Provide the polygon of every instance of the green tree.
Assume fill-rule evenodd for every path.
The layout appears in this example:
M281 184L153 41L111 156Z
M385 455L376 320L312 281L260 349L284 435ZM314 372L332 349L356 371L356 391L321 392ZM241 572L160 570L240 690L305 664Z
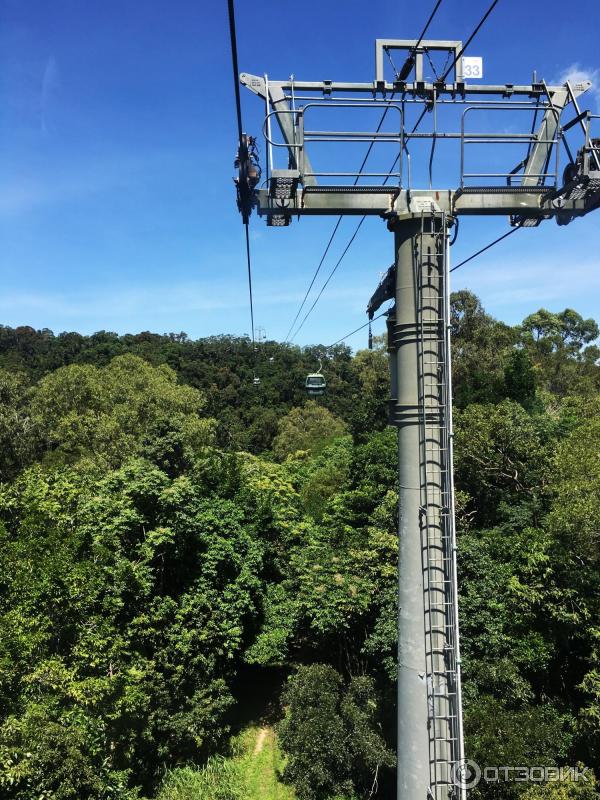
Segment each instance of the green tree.
M273 443L273 451L276 457L282 460L287 456L300 450L307 450L316 455L332 441L346 433L346 426L341 420L337 418L326 408L320 405L315 401L307 401L302 407L294 408L280 420L278 427L278 433Z
M377 715L377 699L373 681L368 676L352 677L346 687L338 671L322 663L300 668L288 682L283 695L286 715L279 728L280 742L287 757L284 778L295 785L299 800L324 800L336 795L367 798L376 789L380 769L394 765L394 756L386 746L378 728Z
M597 782L594 773L588 769L585 773L585 778L577 780L565 779L554 780L547 783L530 786L523 794L523 800L597 800L598 796L597 789ZM579 765L579 769L583 772L583 765Z
M353 398L354 404L351 414L350 421L354 437L359 440L364 441L372 431L381 429L388 423L388 400L390 393L390 372L389 357L387 351L387 336L374 337L373 344L373 349L359 350L355 355L352 362L352 367L358 378L358 386Z
M524 501L532 502L543 495L548 483L554 438L559 429L559 422L554 415L543 413L529 414L521 405L513 401L505 400L497 404L472 404L456 415L456 471L458 487L469 494L477 523L482 526L498 521L498 511L510 506L519 505Z
M516 401L526 408L531 408L535 400L536 386L535 372L531 360L525 351L521 349L516 349L509 355L504 371L504 380L506 391L506 396L510 399Z
M600 384L599 379L600 370L596 364L597 355L595 346L590 346L587 353L584 347L598 337L599 331L597 323L592 319L585 319L572 309L566 309L562 312L554 313L541 309L525 319L522 324L520 338L530 355L546 388L556 394L563 395L589 394L597 391Z
M571 660L575 660L580 682L578 689L583 695L579 716L581 737L585 745L581 759L595 765L600 757L600 629L598 622L600 615L600 468L598 453L600 438L600 396L588 401L579 399L570 403L568 408L574 422L572 429L557 447L552 466L552 502L546 525L556 541L556 589L567 606L561 620L566 618L577 635L572 635L569 643Z
M393 430L371 435L365 444L353 448L349 439L338 439L317 456L288 459L279 469L289 483L285 493L278 491L280 498L285 498L286 520L282 520L274 537L278 544L275 569L266 588L263 620L255 643L250 647L247 656L253 663L276 664L308 658L347 664L357 673L367 668L393 675L395 659L395 609L397 544L396 444ZM268 503L267 486L262 483L262 493ZM272 531L268 523L262 530Z
M0 444L0 625L0 793L10 800L81 798L85 800L128 800L153 791L165 768L199 786L216 774L208 755L227 746L229 725L242 724L248 705L248 674L272 685L273 668L331 669L322 682L317 671L298 679L304 701L287 721L300 786L307 775L321 793L346 790L345 799L370 795L378 765L382 797L390 777L381 742L393 740L397 621L397 447L395 430L384 429L388 366L383 346L356 354L339 344L323 360L329 391L318 403L305 403L304 381L323 349L266 342L255 352L248 337L218 336L193 341L183 334L76 334L0 326ZM600 373L594 323L572 312L538 312L516 328L492 319L471 292L453 294L451 315L456 413L455 453L459 508L459 585L469 755L484 759L547 759L549 763L600 764L600 615L598 443ZM307 721L314 715L316 730L328 736L330 720L319 718L321 701L343 733L339 746L320 756ZM561 800L579 800L562 785L547 790ZM211 447L213 427L221 450ZM252 383L255 366L262 383ZM194 760L200 768L178 767Z
M497 402L505 396L504 385L504 366L518 337L518 332L503 323L499 322L485 312L479 299L472 293L465 289L451 294L450 324L452 344L454 401L458 407L464 407L471 403L490 403Z
M215 460L191 474L174 479L145 460L134 460L99 479L75 469L30 469L0 495L0 615L3 634L0 644L0 686L4 712L0 727L0 787L7 800L37 800L40 796L96 800L133 798L137 786L150 790L163 766L205 756L222 742L228 730L227 715L233 703L232 685L247 641L251 636L260 598L263 549L246 523L246 514L233 500L213 491L212 482L228 487L226 475L214 475L219 465Z
M592 318L584 320L582 316L572 309L566 309L555 314L544 309L540 310L528 316L523 322L521 327L525 335L530 337L539 351L544 352L555 351L563 349L572 354L577 355L583 346L597 338L600 332L597 324Z
M22 374L12 374L4 370L0 370L0 481L5 481L13 479L21 468L31 462L36 453L36 430L28 410L27 398L28 382Z
M136 356L124 355L115 358L105 367L73 365L59 369L42 379L33 394L30 409L31 416L42 440L46 464L72 464L80 462L93 462L104 468L115 468L134 455L143 456L171 472L182 469L212 440L213 423L204 417L204 397L194 388L178 385L174 371L166 366L154 367Z
M552 464L554 502L549 522L554 530L584 559L600 561L600 461L598 454L600 439L600 396L586 400L579 400L569 405L568 410L574 417L575 423L571 432L558 444Z
M549 703L537 706L522 705L517 709L509 709L500 701L490 697L485 697L467 713L465 721L466 733L466 750L471 758L483 768L487 766L556 766L564 761L568 755L572 737L569 717L561 714L557 708ZM520 796L526 786L522 783L502 780L496 783L483 781L469 792L473 798L508 798Z

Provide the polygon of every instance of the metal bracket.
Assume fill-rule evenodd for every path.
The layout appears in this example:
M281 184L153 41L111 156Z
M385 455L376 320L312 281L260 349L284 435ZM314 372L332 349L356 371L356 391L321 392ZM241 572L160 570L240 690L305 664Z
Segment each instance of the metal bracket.
M268 89L264 79L247 73L240 73L240 83L248 88L255 94L268 101L272 108L283 138L288 147L290 167L298 169L299 149L295 141L295 127L292 110L280 83L274 82L269 82ZM312 166L304 150L302 150L303 172L308 173L313 173ZM316 178L307 176L304 180L304 186L316 185Z
M384 82L384 52L392 50L397 50L406 52L414 63L415 81L419 83L423 82L423 55L425 51L445 51L454 52L455 62L455 78L453 83L459 83L463 82L462 63L459 55L462 49L462 42L451 40L429 40L377 39L375 43L375 62L376 82ZM405 81L408 76L403 74L401 79Z

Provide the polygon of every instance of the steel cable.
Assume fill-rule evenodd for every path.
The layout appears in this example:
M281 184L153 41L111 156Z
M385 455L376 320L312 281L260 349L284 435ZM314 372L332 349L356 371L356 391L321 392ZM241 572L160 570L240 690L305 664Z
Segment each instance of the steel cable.
M231 53L235 95L239 147L242 148L243 143L243 130L239 81L239 74L235 17L234 0L228 0L229 27L230 31ZM255 338L254 315L253 300L252 277L251 256L249 230L249 221L244 219L245 233L246 255L250 313L252 346L254 352L255 346Z
M325 281L311 307L296 330L291 338L286 340L291 342L295 338L314 309L323 292L340 265L348 251L366 218L366 214L360 220L355 229L342 254ZM427 111L426 107L422 112L412 129L410 134L406 137L405 144L416 131ZM397 155L389 171L388 175L382 185L386 185L398 161L400 156Z
M344 215L340 215L337 220L329 240L318 265L294 319L285 337L285 342L291 341L289 337L305 305L311 290L314 284L341 223ZM358 172L359 174L355 177L353 185L356 186L376 141L372 141L369 145ZM377 126L376 133L380 131L390 107L389 104L385 109ZM390 100L394 98L394 93L392 93Z
M524 226L520 225L513 228L498 238L459 263L448 271L453 272L463 266L513 234Z
M342 220L342 214L337 220L332 233L317 267L310 282L309 286L285 338L284 342L291 342L295 337L304 323L305 318L290 340L290 335L306 303L308 297L336 235ZM443 0L437 0L435 5L420 35L415 49L419 47ZM327 279L318 296L317 301L333 275L355 237L358 230L364 221L364 216L354 233L341 258ZM376 141L372 141L368 148L353 184L356 186ZM389 110L390 106L387 106L383 113L375 133L379 132ZM425 113L425 109L412 131L414 133ZM393 171L398 161L398 156L389 172ZM309 312L310 313L316 304L316 300ZM388 183L389 175L383 184ZM393 99L395 93L392 94L390 99Z
M444 82L449 74L458 62L481 28L486 21L497 4L500 0L493 0L493 1L467 41L456 55L452 63L443 75L440 81Z
M387 310L374 317L366 323L357 328L339 339L333 343L327 346L327 350L332 348L346 339L358 332L369 326L371 323L380 318L387 315L389 308Z

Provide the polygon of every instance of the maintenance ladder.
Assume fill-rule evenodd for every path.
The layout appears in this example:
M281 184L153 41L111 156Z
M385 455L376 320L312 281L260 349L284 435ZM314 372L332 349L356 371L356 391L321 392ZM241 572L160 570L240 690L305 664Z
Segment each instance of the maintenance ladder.
M435 800L461 795L455 784L458 766L463 761L462 712L458 626L452 442L452 415L449 307L447 219L445 213L433 212L421 215L421 230L414 244L415 304L417 312L417 347L419 399L420 481L420 524L425 620L425 635L430 777L430 793Z

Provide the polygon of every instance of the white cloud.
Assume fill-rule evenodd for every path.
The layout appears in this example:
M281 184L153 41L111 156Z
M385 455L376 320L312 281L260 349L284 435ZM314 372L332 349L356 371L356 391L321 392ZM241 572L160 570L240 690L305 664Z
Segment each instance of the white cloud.
M50 109L50 104L54 96L60 85L60 76L56 59L52 55L47 59L41 82L40 109L40 123L42 132L47 134L47 121Z
M17 309L24 316L31 311L59 314L67 319L78 320L108 312L111 317L131 314L151 309L153 316L183 312L210 312L229 311L246 308L248 302L245 285L238 282L218 284L214 282L187 282L151 285L146 287L114 285L107 289L92 287L84 291L44 292L5 292L0 298L0 313ZM298 304L304 294L300 291L283 289L275 292L259 285L255 287L255 302L264 307ZM357 299L361 291L339 289L327 294L327 299Z
M519 321L524 315L542 307L550 307L553 311L570 307L600 319L600 311L595 298L600 297L600 263L589 260L567 260L554 263L550 258L529 258L524 260L509 259L481 264L469 271L457 272L452 283L453 290L468 287L478 295L488 311L499 318L511 323Z
M596 110L600 110L600 70L583 66L576 62L574 62L559 75L556 81L557 84L563 84L567 82L574 84L588 80L592 82L592 87L589 93L593 98L596 106Z

